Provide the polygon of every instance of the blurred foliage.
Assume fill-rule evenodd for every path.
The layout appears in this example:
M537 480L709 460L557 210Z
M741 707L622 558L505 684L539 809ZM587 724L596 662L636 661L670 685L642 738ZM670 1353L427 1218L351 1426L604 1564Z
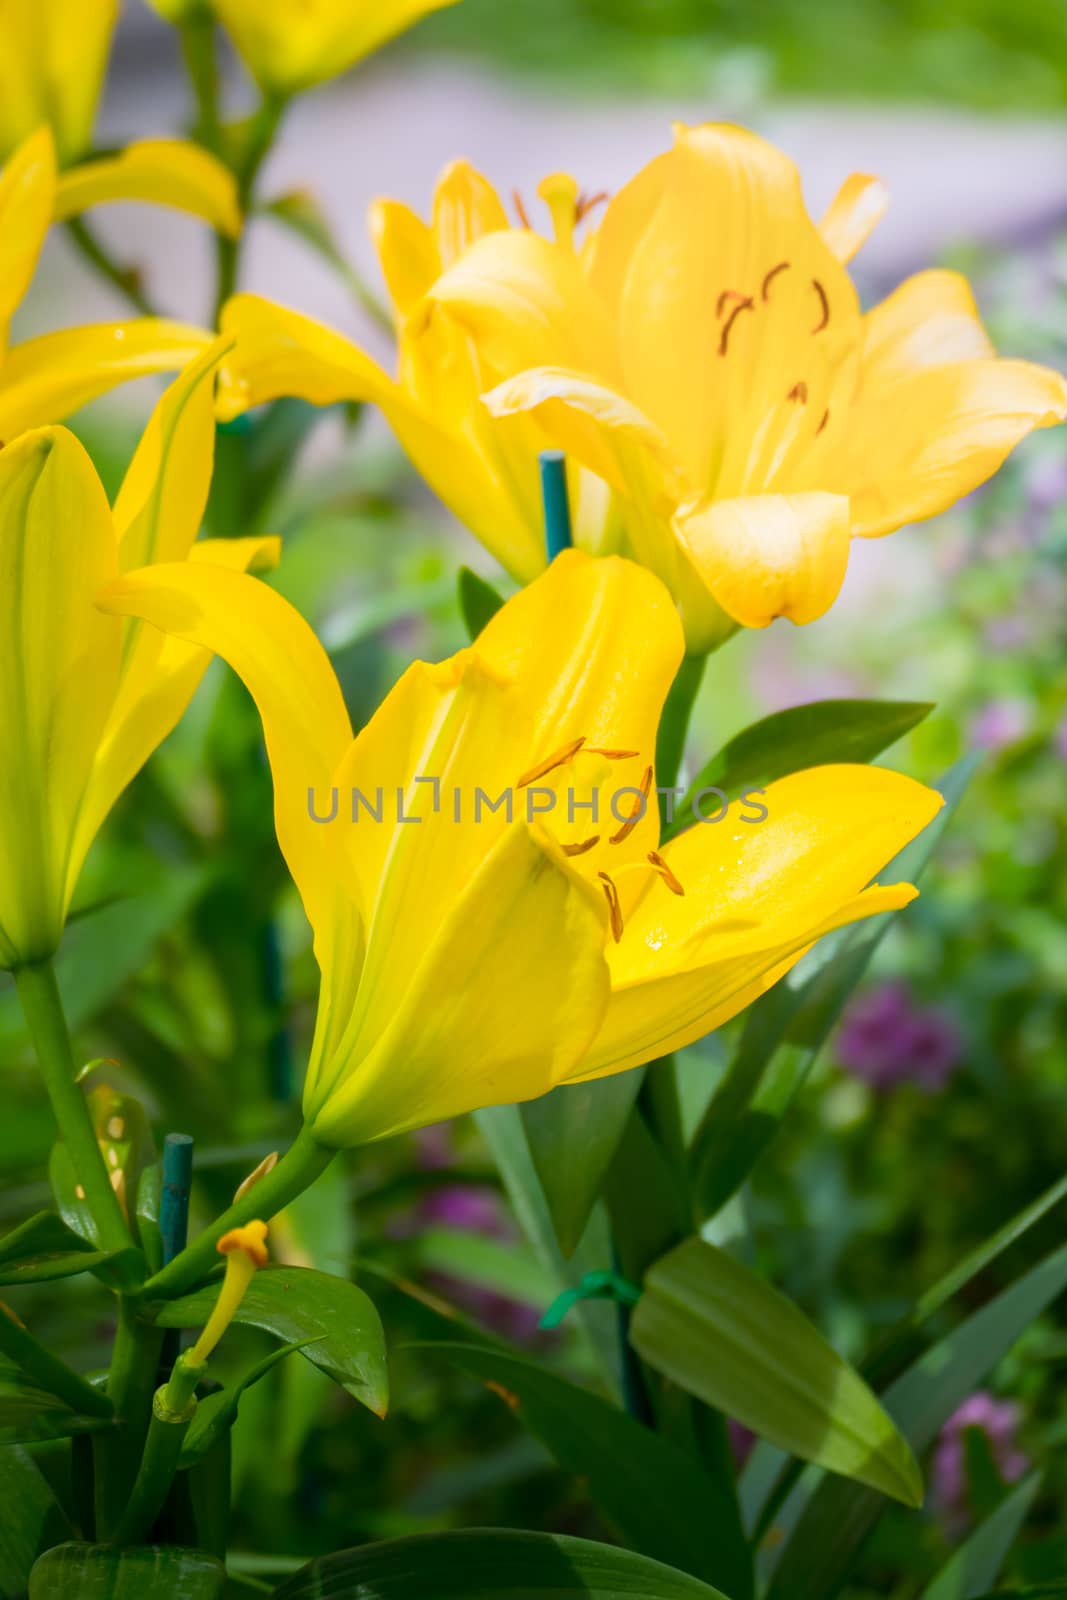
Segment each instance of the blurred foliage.
M1067 106L1067 8L1055 0L913 0L687 0L464 0L464 4L430 19L415 38L416 47L428 51L448 47L489 57L511 67L618 90L621 82L685 93L740 87L847 98L917 100L1028 112Z

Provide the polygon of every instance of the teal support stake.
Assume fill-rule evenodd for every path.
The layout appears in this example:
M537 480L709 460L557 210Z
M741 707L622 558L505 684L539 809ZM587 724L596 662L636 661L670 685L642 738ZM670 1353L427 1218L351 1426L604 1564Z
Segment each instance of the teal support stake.
M188 1231L188 1216L191 1185L194 1141L190 1136L179 1133L170 1133L165 1137L162 1166L162 1188L160 1206L160 1230L162 1237L164 1266L174 1259L186 1247Z
M539 455L548 558L550 562L562 551L572 546L573 542L564 453L558 450L545 450Z

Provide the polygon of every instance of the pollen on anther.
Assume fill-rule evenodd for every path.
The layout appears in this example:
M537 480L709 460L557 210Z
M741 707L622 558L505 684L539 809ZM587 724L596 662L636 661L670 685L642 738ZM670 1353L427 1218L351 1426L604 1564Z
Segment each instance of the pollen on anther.
M830 321L830 307L828 297L822 284L816 279L812 279L812 285L819 299L821 311L820 320L812 330L813 335L823 331Z
M816 436L822 433L826 427L828 422L830 413L828 407L824 412L820 422L816 431Z
M761 288L761 298L765 304L769 299L769 292L772 282L780 273L789 268L790 263L783 260L768 271L763 280Z
M585 736L581 736L561 748L522 774L516 781L516 788L525 787L572 759L585 743Z
M584 753L591 755L598 755L607 760L612 761L634 758L640 753L636 750L589 746L585 746Z
M651 765L645 767L640 784L641 798L635 800L630 814L619 830L611 836L609 842L614 845L623 842L633 831L645 813L652 780L653 770Z
M806 404L808 399L808 389L806 384L802 379L794 384L787 394L786 399L804 404Z
M600 835L596 834L585 840L562 845L563 853L569 857L581 856L591 850L599 843Z
M657 850L648 851L647 860L662 878L666 886L675 894L684 897L685 889L664 858Z
M615 883L607 873L602 871L598 873L608 904L612 936L616 943L620 942L624 931L624 925L619 896Z
M727 352L729 337L735 322L742 312L754 310L754 304L751 297L745 297L734 306L723 325L719 343L718 352L719 356L725 356Z

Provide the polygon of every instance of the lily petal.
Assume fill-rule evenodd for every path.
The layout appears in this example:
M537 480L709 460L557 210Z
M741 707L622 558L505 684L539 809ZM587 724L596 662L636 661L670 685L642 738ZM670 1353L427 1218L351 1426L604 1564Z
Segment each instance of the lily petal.
M10 157L0 177L0 359L6 346L8 324L30 285L50 223L56 179L56 165L54 144L50 130L45 125L26 140Z
M432 229L442 270L450 267L480 238L488 233L508 229L510 225L503 203L493 185L467 161L459 160L451 163L444 169L435 187L433 201Z
M0 440L11 439L20 432L63 417L117 385L145 375L182 368L197 357L211 341L211 335L191 326L154 318L144 318L129 322L92 325L53 332L21 343L10 350L0 370Z
M882 180L869 174L853 173L844 181L819 223L819 229L828 247L840 262L847 263L856 255L885 214L889 201L888 189Z
M439 250L431 229L408 205L389 199L378 199L372 203L369 212L369 228L389 294L398 317L404 318L429 290L441 269Z
M851 414L839 481L851 496L853 533L875 538L944 510L986 480L998 469L1012 449L1035 428L1050 426L1067 418L1067 380L1054 370L1017 360L978 359L913 371L879 389L874 368L865 376L864 389Z
M915 892L908 884L867 890L863 887L935 816L942 803L940 795L906 777L878 767L828 766L795 774L768 786L762 799L768 815L762 822L697 824L666 847L663 857L686 890L684 899L650 890L628 920L624 940L609 952L613 991L604 1027L582 1069L582 1077L605 1075L691 1042L729 1018L786 971L817 937L844 923L907 903Z
M67 908L67 859L80 803L117 682L122 628L95 610L92 597L116 572L110 512L102 487L85 450L65 428L48 428L23 435L0 452L0 635L6 643L12 668L0 676L0 905L3 909L0 958L4 965L40 959L55 952Z
M146 202L185 211L210 223L218 231L234 238L240 233L242 222L235 177L219 160L192 142L178 139L153 139L135 142L113 156L85 162L63 174L58 183L55 200L55 220L63 221L97 205L113 202Z
M350 0L331 0L312 6L293 7L292 0L215 0L214 10L254 76L264 88L285 98L339 75L432 11L457 2L453 0L382 0L353 7Z
M608 968L604 958L605 914L603 900L535 831L516 821L487 852L425 948L416 970L408 974L406 994L365 1056L334 1086L323 1080L305 1111L317 1140L340 1146L383 1138L479 1107L538 1097L570 1072L597 1032L608 1001ZM476 1007L469 1003L475 988L480 998Z
M850 509L847 497L810 491L791 495L776 494L715 501L680 512L676 523L691 552L696 566L718 604L738 623L748 628L763 628L780 616L802 625L816 619L829 609L841 588L847 565L850 540Z
M920 369L997 356L994 347L984 329L970 284L962 274L944 269L929 269L913 275L864 316L862 358L867 382L879 388Z

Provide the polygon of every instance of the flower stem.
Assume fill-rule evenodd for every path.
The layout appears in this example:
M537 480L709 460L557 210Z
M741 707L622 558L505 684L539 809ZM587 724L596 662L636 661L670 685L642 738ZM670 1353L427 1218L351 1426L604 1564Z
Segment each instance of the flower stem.
M242 216L246 219L260 170L271 149L288 102L278 97L267 95L247 127L243 149L233 166L238 186L238 200ZM217 238L217 282L213 321L216 326L222 309L237 287L238 272L245 231L243 227L241 234L234 238L219 234Z
M165 1388L156 1391L143 1457L125 1509L111 1535L110 1543L125 1545L145 1542L164 1505L176 1472L182 1446L196 1407L196 1398L191 1398L187 1406L177 1413L168 1407Z
M178 1256L147 1282L139 1292L141 1299L174 1298L192 1287L208 1275L217 1262L216 1245L223 1234L256 1218L268 1221L314 1182L332 1161L337 1152L320 1145L305 1127L278 1165L256 1183Z
M51 960L39 964L23 966L14 973L16 986L61 1137L66 1147L89 1209L100 1248L117 1251L130 1247L131 1239L126 1220L112 1185L84 1095L78 1085L72 1046Z
M193 5L179 20L178 28L182 54L197 106L197 121L193 131L198 142L217 155L221 147L221 129L218 111L218 72L215 45L215 19L210 9Z
M68 237L86 261L129 302L133 308L143 316L154 316L158 315L141 288L137 269L121 266L115 262L87 223L81 218L76 217L68 220L65 226Z

